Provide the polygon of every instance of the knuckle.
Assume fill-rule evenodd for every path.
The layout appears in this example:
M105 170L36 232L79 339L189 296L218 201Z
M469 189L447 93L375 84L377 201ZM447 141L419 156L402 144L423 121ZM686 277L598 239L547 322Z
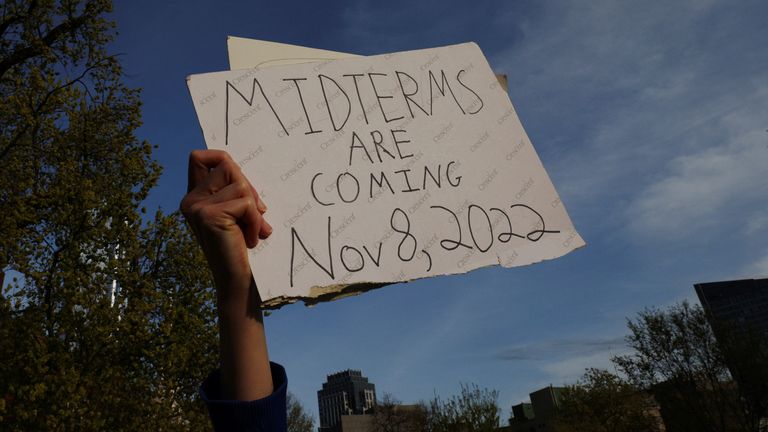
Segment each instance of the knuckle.
M226 155L222 161L220 162L220 166L228 172L232 173L236 173L239 169L236 164L227 153Z
M200 160L204 151L205 150L192 150L189 155L189 158L190 162L196 162Z
M223 160L228 162L234 164L234 161L229 153L225 151L221 151L221 152L223 155Z
M258 211L257 205L255 199L251 196L246 198L247 211L245 216L249 218L253 223L259 223L260 219L260 214Z
M197 201L189 204L186 208L185 216L189 219L196 220L201 220L205 218L208 214L206 209L210 207L205 205L205 203L201 201Z
M208 206L197 203L193 206L194 210L193 213L199 220L204 221L208 220L214 217L215 211L214 206Z
M242 179L235 182L235 187L238 192L243 196L247 195L250 191L250 187L247 181L246 181Z

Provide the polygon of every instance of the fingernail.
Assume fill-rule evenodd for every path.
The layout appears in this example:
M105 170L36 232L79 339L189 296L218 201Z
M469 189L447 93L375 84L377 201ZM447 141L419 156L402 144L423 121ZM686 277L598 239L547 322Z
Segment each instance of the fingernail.
M265 232L267 236L271 235L273 231L273 229L271 225L268 222L264 221L265 227Z
M267 211L267 207L266 204L264 204L263 200L259 199L257 202L257 209L262 213L266 212Z

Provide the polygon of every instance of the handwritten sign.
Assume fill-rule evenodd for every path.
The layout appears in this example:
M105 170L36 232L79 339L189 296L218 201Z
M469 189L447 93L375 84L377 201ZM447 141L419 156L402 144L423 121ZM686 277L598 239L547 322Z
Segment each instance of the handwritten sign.
M474 43L382 55L193 75L187 81L208 148L227 150L270 207L267 216L274 228L272 236L250 251L250 264L265 307L277 307L300 299L310 303L346 292L358 292L383 284L464 272L490 265L513 267L558 257L584 245L525 132L506 93L502 89L479 48Z

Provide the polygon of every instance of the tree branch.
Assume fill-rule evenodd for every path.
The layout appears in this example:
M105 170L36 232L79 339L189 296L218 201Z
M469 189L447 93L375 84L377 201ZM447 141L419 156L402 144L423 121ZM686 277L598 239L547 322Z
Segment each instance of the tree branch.
M55 27L40 39L41 45L28 45L13 52L6 58L0 61L0 80L10 68L38 55L42 54L45 47L49 47L60 38L67 34L72 34L84 25L87 20L92 18L85 13L83 15L67 20Z
M80 83L87 88L82 81L86 74L99 66L107 60L114 58L117 55L111 55L103 58L84 69L79 76L69 81L50 90L42 99L38 104L34 111L37 117L47 102L55 93L76 83ZM29 123L27 123L11 140L9 144L0 151L0 162L4 159L12 148L19 144L20 139L29 128Z
M6 30L12 25L22 20L25 15L23 14L15 14L3 20L0 24L0 37L4 35ZM36 0L32 0L26 12L26 16L30 16L33 11L37 7L38 3Z

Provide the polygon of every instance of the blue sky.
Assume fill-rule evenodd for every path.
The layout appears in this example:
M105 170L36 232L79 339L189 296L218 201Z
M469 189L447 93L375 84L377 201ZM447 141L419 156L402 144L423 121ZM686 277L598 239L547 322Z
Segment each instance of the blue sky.
M561 259L522 268L478 270L464 275L434 278L392 286L360 296L309 308L294 304L266 318L271 357L288 368L289 388L316 416L316 393L327 374L347 368L361 369L376 385L379 397L387 391L405 402L458 393L460 383L470 382L499 391L506 418L510 405L526 399L528 393L546 385L574 382L588 366L609 366L609 356L623 352L627 318L649 306L663 307L685 299L696 302L693 283L768 275L768 30L768 4L762 1L683 0L672 2L558 1L528 1L316 2L121 1L114 6L119 35L112 48L123 55L127 84L143 88L144 124L139 135L160 147L154 154L165 169L159 185L151 194L147 205L173 211L185 192L187 153L205 147L184 80L186 75L227 69L226 35L234 35L362 54L373 54L477 41L496 72L508 74L511 100L587 246Z

